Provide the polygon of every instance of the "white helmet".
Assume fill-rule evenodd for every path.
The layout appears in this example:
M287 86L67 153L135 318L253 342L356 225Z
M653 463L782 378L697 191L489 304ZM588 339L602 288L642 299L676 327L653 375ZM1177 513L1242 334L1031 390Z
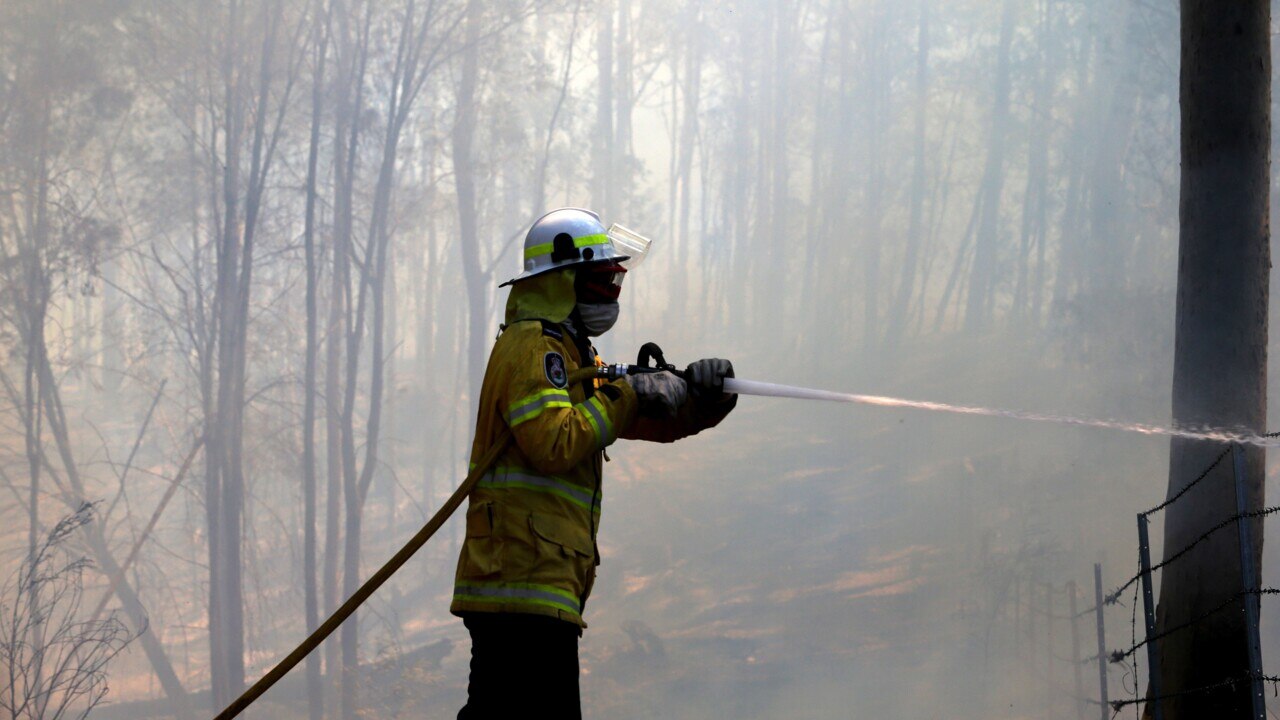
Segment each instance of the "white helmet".
M500 287L554 270L583 264L609 261L621 263L632 257L620 251L595 212L576 208L560 208L546 214L533 223L525 238L523 254L523 273L499 286Z

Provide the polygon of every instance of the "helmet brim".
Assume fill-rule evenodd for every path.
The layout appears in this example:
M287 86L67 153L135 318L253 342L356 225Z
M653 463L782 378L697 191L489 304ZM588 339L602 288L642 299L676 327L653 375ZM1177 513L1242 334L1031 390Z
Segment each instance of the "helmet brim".
M583 261L577 261L563 265L546 268L535 271L527 271L498 285L500 289L521 281L547 274L551 272L577 267L609 263L622 263L630 259L630 256L621 255Z

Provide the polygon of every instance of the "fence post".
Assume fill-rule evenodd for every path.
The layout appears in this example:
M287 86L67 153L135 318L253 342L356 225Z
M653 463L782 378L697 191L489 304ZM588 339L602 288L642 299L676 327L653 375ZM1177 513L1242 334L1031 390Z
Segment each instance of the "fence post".
M1038 639L1036 633L1036 619L1037 613L1035 592L1036 584L1035 575L1029 577L1027 582L1026 623L1025 639L1028 649L1028 654L1027 658L1028 668L1034 670L1037 663L1037 651Z
M1076 715L1079 720L1084 720L1084 696L1081 664L1079 626L1076 601L1077 589L1074 580L1067 582L1066 590L1069 596L1069 608L1072 642L1072 664L1074 679L1075 704L1077 709Z
M1022 639L1022 628L1021 621L1022 603L1021 592L1022 580L1020 575L1015 574L1013 581L1014 598L1013 602L1014 614L1014 637L1015 657L1020 659L1024 656L1024 651Z
M1103 605L1104 601L1102 586L1102 571L1100 563L1094 563L1095 595L1095 614L1097 634L1097 658L1099 678L1100 702L1100 720L1108 720L1109 701L1108 697L1105 638Z
M1244 607L1245 611L1252 711L1253 720L1265 720L1266 716L1259 629L1259 609L1260 599L1254 569L1250 518L1244 516L1248 510L1247 497L1245 459L1244 447L1237 443L1232 446L1237 515L1241 516L1237 523Z
M1051 581L1045 584L1045 611L1046 645L1045 651L1046 661L1045 672L1046 690L1045 703L1046 715L1052 716L1054 693L1053 681L1054 663L1053 608L1053 595L1054 589Z
M1154 720L1163 720L1160 684L1160 670L1157 644L1154 638L1156 632L1155 621L1155 607L1152 589L1148 520L1145 514L1139 513L1137 517L1139 535L1141 576L1149 676L1149 691L1152 698L1151 705Z

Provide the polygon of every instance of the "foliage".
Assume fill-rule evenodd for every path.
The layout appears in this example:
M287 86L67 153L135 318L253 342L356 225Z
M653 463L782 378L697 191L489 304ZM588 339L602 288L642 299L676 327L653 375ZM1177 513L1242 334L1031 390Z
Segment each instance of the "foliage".
M84 571L92 566L87 558L75 556L67 547L74 532L93 521L96 506L86 503L73 513L59 520L42 542L0 589L0 673L0 709L15 720L39 720L65 718L85 718L108 695L107 666L135 637L113 613L102 620L85 619L82 605Z

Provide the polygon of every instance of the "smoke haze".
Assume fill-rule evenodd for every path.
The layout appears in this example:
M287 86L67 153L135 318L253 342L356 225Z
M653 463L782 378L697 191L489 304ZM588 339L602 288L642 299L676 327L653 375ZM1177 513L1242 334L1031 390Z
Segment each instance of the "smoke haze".
M309 577L320 618L409 538L465 475L480 382L528 224L552 207L588 207L655 240L650 258L625 281L620 322L597 346L608 361L632 362L642 342L657 341L677 366L704 357L731 358L740 378L854 393L1169 426L1178 235L1178 20L1176 4L1115 0L657 0L382 0L13 0L0 4L0 570L9 578L57 521L90 501L96 518L66 541L68 556L89 558L77 618L113 618L137 638L103 667L110 690L91 718L210 716L306 636ZM1107 593L1136 573L1135 514L1165 499L1169 440L1110 430L880 407L745 396L721 426L674 445L617 443L605 468L600 567L580 647L586 718L1094 718L1097 672L1092 567L1100 561ZM469 638L448 608L462 527L457 518L363 608L345 641L359 662L346 701L365 718L453 718L465 699ZM300 666L245 717L308 718L305 669ZM318 656L324 718L343 718L338 635ZM1105 609L1107 650L1131 645L1133 596ZM1262 600L1263 658L1280 650L1275 601ZM1134 696L1133 665L1108 665L1110 699ZM7 614L27 601L11 586L0 599ZM305 533L310 486L316 535ZM1264 579L1280 571L1267 552Z

